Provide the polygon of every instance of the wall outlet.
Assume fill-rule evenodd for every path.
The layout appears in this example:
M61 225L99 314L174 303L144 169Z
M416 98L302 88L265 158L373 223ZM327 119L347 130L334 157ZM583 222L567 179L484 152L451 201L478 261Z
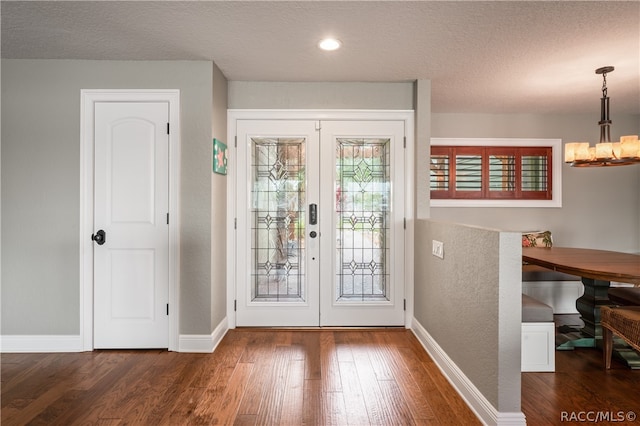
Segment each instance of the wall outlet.
M432 240L432 253L433 255L442 259L444 258L444 243L440 241L434 240Z

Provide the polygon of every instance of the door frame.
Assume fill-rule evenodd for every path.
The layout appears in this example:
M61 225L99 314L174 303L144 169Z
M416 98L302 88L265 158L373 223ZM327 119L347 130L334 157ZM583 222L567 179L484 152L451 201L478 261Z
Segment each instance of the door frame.
M227 185L227 319L229 328L236 328L235 306L236 302L236 249L236 220L237 216L235 195L237 186L246 183L236 181L237 144L236 125L238 120L302 120L363 121L404 121L406 139L404 153L405 163L404 181L405 189L405 215L406 225L404 246L405 250L404 270L405 274L405 287L404 291L406 303L404 321L405 327L410 329L413 316L414 286L414 229L415 167L415 145L414 141L415 125L415 112L411 110L285 110L242 109L227 109L227 141L234 141L233 146L229 145Z
M93 321L94 307L93 292L94 286L93 267L94 244L90 237L94 231L94 120L95 102L168 102L170 131L169 140L169 257L168 261L169 271L169 339L168 350L177 352L179 339L179 288L180 266L179 260L180 224L179 194L180 178L180 91L176 89L146 90L103 90L81 89L80 150L80 224L79 228L80 246L80 289L79 293L80 321L80 339L83 352L94 350L93 337Z

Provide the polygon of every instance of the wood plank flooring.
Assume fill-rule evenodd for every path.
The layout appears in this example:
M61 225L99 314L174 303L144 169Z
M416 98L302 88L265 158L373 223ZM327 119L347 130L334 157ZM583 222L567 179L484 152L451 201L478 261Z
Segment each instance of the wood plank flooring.
M230 331L213 354L186 354L155 350L133 351L97 351L86 353L44 354L1 354L1 425L72 425L79 424L114 425L186 425L190 424L283 425L451 424L471 425L480 423L443 376L411 332L403 329L355 330L287 330L238 329ZM640 415L640 370L630 370L614 360L611 371L603 370L601 350L583 349L556 352L556 373L522 373L522 409L529 425L558 425L570 423L562 417L586 412ZM639 425L640 419L632 422L614 422L620 424Z
M556 373L522 373L522 393L521 408L527 419L527 425L599 424L604 425L640 425L640 370L630 370L616 360L612 361L612 369L607 372L604 368L601 349L581 348L573 351L556 351ZM611 421L593 421L596 416L609 416ZM631 415L632 420L628 421L627 415Z
M231 329L213 354L188 354L163 351L100 351L65 354L2 354L1 420L3 426L16 425L126 424L139 425L231 424L240 425L427 425L431 424L472 425L481 423L453 389L410 331L403 329L315 330L295 330Z

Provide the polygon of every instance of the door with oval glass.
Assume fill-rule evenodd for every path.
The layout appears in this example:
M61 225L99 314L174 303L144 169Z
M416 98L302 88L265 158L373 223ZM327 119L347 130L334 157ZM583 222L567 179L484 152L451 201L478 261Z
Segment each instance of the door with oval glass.
M404 326L404 148L404 121L381 121L237 120L237 181L236 326Z

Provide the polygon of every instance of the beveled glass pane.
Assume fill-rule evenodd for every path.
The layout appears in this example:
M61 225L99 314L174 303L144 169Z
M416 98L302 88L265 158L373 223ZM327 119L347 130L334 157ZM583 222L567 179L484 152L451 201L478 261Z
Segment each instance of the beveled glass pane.
M489 191L515 191L515 156L505 155L489 155Z
M431 155L430 164L430 190L434 191L441 190L449 190L449 157L446 155Z
M482 159L480 155L456 155L456 191L480 191L482 182L481 178L482 174L481 165L482 167Z
M547 180L548 172L548 158L545 156L522 156L522 191L547 191L548 184Z
M252 282L251 299L255 302L305 302L304 245L305 198L305 140L300 138L252 138L252 163L251 198L252 236L251 259Z
M336 156L336 186L335 190L336 208L337 246L336 257L337 263L336 301L389 301L389 246L389 218L391 197L390 186L390 139L342 139L337 141Z

